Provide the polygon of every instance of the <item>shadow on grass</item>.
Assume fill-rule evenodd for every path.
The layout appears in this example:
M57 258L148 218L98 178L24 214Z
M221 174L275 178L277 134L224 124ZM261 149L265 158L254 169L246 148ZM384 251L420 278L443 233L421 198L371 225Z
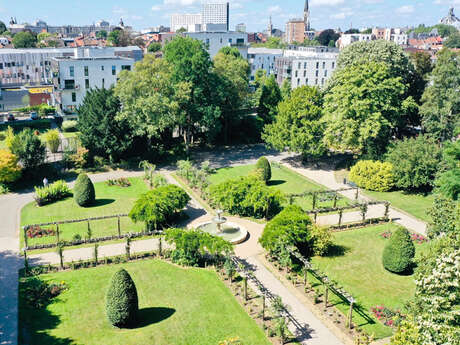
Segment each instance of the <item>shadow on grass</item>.
M287 182L284 180L270 180L272 181L268 181L267 184L269 186L274 186L281 185Z
M170 317L174 314L176 310L172 308L156 307L152 307L150 308L144 308L139 310L138 317L138 324L130 329L134 329L141 328L164 321Z
M115 202L115 200L113 199L96 199L93 204L92 204L87 208L99 207L111 204Z
M351 248L340 245L332 244L329 248L327 252L324 256L327 257L336 257L343 256L348 252L351 250L349 249Z

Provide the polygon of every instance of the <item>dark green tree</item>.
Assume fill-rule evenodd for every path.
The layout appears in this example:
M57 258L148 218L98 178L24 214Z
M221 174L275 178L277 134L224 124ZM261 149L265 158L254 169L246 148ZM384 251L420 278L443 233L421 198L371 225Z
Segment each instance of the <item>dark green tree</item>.
M46 147L39 138L30 128L26 128L14 137L14 144L11 148L12 153L18 158L24 169L31 171L37 168L43 164L45 160L46 156Z
M106 30L101 30L96 33L96 37L100 39L107 39L108 35L108 34Z
M413 95L415 100L419 105L422 96L427 84L429 76L434 67L432 63L430 54L423 52L415 52L410 55L411 60L415 68L414 78L413 76L412 84L414 92ZM417 111L415 122L413 118L411 123L415 125L420 125L420 117Z
M411 268L415 254L415 247L408 231L406 228L400 227L393 233L384 248L382 260L384 268L393 273L402 273L406 272Z
M323 97L318 88L303 86L293 90L291 96L281 102L278 106L277 114L273 123L265 126L262 138L270 146L281 151L288 149L293 152L300 152L305 158L310 156L316 157L322 155L325 151L325 147L323 143L325 124L322 118Z
M7 32L7 28L4 22L2 21L0 21L0 34L3 34L6 30Z
M324 46L328 46L330 43L332 41L334 45L340 36L339 34L335 32L336 31L332 29L329 29L322 31L318 37L318 42L319 40L320 44Z
M255 169L260 173L266 184L270 181L271 177L272 176L270 163L266 157L260 157L257 162L256 165Z
M393 174L395 186L408 191L413 190L428 190L432 188L434 184L434 179L439 169L442 157L441 150L433 138L421 135L416 138L411 138L396 142L390 147L386 156L386 161L393 165Z
M266 124L273 122L274 118L275 118L276 108L282 99L281 91L273 74L265 79L263 84L261 88L261 93L258 106L258 115L263 119Z
M435 181L435 184L438 188L440 193L446 197L455 200L459 200L460 194L460 140L453 142L449 142L445 143L443 150L443 162L445 166L445 170L440 173Z
M138 296L136 287L131 277L127 271L123 269L121 269L115 273L112 278L106 295L106 314L109 321L113 326L120 328L131 327L135 326L137 319L139 308Z
M131 147L133 139L133 131L130 127L126 119L117 119L116 116L121 108L120 100L115 96L112 88L110 89L92 89L87 92L82 104L77 110L79 117L78 128L81 133L79 137L82 144L89 152L92 156L98 156L107 158L114 162L119 161Z
M422 117L422 124L424 131L428 133L438 140L445 141L452 139L456 127L460 126L460 98L458 94L460 87L460 63L459 54L448 49L444 49L437 54L438 59L430 78L431 83L425 90L422 99L422 105L420 109Z
M221 111L219 107L220 102L217 91L217 79L212 70L212 61L202 42L188 37L177 36L163 48L164 54L164 59L171 67L171 81L172 85L183 85L187 91L187 97L179 105L183 115L179 120L178 124L185 141L187 152L194 138L204 137L208 140L212 140L220 130L220 124L218 120L221 115Z
M444 47L451 48L460 48L460 33L458 32L451 34L448 38L443 44Z
M154 53L159 51L163 48L162 47L161 43L157 42L153 42L148 46L147 51L150 53Z
M75 201L79 206L84 207L90 206L94 203L95 199L95 191L94 186L87 174L82 173L78 175L73 192Z
M433 239L446 235L453 235L454 238L460 235L460 202L452 200L452 199L443 195L437 194L432 206L428 212L431 218L431 221L429 225L428 232L429 237Z
M12 41L13 45L16 49L21 48L33 48L36 46L37 42L37 36L32 33L28 31L25 31L15 34Z

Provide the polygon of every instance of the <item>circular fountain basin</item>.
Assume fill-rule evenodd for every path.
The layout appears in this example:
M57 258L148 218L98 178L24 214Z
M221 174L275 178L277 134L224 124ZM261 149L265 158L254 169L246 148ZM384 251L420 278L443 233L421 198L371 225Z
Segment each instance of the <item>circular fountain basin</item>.
M231 222L227 222L221 225L221 231L219 231L216 222L207 222L201 224L197 226L197 228L212 235L221 237L229 242L233 244L239 244L243 242L247 239L248 234L247 230L240 226L236 224Z

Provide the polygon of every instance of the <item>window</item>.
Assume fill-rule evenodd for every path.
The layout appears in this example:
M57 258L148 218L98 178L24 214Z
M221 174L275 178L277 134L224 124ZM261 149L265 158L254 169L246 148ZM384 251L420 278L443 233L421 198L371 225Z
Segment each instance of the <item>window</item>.
M298 65L298 69L301 69L301 63L299 61Z
M73 80L65 80L64 83L64 88L69 90L74 89L75 89L75 80L71 79Z
M295 73L295 77L298 77L298 71L296 69Z
M112 75L116 75L116 67L114 64L112 67Z
M74 92L72 92L72 102L74 102L75 104L76 100L76 93Z
M84 76L87 77L89 76L89 70L88 66L85 66L84 69Z
M231 45L232 43L232 38L229 38L228 41Z
M319 69L319 62L317 62L316 65L316 69Z
M324 77L327 77L328 72L326 69L324 72Z
M85 79L85 88L87 89L91 88L90 87L89 79Z
M315 85L318 85L318 79L315 79Z
M304 69L307 69L307 62L305 62L304 65Z
M69 69L69 73L71 77L74 77L74 66L70 66Z
M326 66L326 62L323 62L323 66L322 64L323 68L322 66L323 70Z
M132 71L131 70L131 66L129 65L122 65L122 70Z
M336 68L335 67L335 62L332 62L332 69Z
M304 70L303 75L305 78L306 76L306 70Z
M324 84L324 78L322 78L321 83L323 86Z
M301 85L300 84L300 78L298 78L297 81L297 86Z
M102 82L102 88L106 87L105 86L105 80L103 77Z
M308 85L308 78L305 79L305 84Z
M319 72L317 69L315 75L317 77L319 76Z
M104 66L102 65L101 67L101 71L104 71Z

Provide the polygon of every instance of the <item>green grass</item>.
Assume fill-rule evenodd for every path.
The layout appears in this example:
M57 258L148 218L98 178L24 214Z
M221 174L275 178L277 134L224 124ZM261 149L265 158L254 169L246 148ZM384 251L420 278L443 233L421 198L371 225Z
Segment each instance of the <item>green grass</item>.
M399 275L388 272L383 268L382 261L383 249L387 240L380 235L385 231L395 229L397 225L387 224L344 232L333 233L333 242L337 249L336 254L328 257L316 257L312 260L315 265L330 278L339 284L356 299L362 310L363 314L355 313L354 322L371 334L375 334L376 338L383 338L391 335L393 331L376 320L366 320L365 314L372 316L370 308L377 305L384 305L391 308L400 308L414 295L415 285L412 275ZM337 307L346 313L349 304L344 303L334 296L331 303L338 303ZM416 244L416 255L428 250L429 242L421 245Z
M434 195L432 194L425 195L421 194L417 194L407 193L402 191L384 192L364 191L363 189L363 193L374 199L383 200L390 202L394 207L399 209L417 218L426 222L430 222L431 218L428 214L428 210L432 207L434 200Z
M290 169L285 167L272 164L272 177L268 184L270 188L276 188L287 194L299 194L308 191L324 191L328 189L312 181ZM211 184L217 184L226 180L242 176L246 176L255 170L255 165L246 165L242 166L230 167L219 169L208 177ZM295 203L305 209L312 209L312 196L307 196L307 197L295 199ZM333 201L321 201L317 203L317 207L333 207ZM337 202L337 206L346 206L349 202L346 198L340 197Z
M142 193L148 192L148 187L141 178L130 178L132 185L126 188L114 186L109 187L105 182L94 183L96 194L96 202L94 206L86 208L78 206L72 197L38 208L34 202L27 204L21 211L21 226L35 224L67 220L123 214L129 213L134 203ZM113 235L117 235L117 218L112 219L93 221L90 225L93 237L100 237ZM87 233L87 223L82 223L64 224L59 226L61 240L71 240L75 234L79 234L84 239ZM141 231L144 226L142 223L134 224L127 216L121 219L121 232L124 233ZM33 245L57 242L55 236L49 236L40 238L28 239L28 244ZM21 249L24 245L23 235L21 235Z
M79 137L77 136L81 133L79 132L62 132L63 137L66 138L74 138Z
M140 344L159 345L216 345L225 338L238 336L244 344L259 345L270 345L264 333L236 301L229 290L212 271L192 268L186 269L157 260L150 260L51 274L42 276L46 281L59 282L63 281L70 287L45 309L35 311L24 304L23 289L27 283L22 278L20 285L19 319L21 332L19 344L36 345L74 344L95 345L136 345ZM131 275L137 287L141 319L139 328L120 330L112 327L106 319L105 310L105 294L112 275L121 267L125 268Z

